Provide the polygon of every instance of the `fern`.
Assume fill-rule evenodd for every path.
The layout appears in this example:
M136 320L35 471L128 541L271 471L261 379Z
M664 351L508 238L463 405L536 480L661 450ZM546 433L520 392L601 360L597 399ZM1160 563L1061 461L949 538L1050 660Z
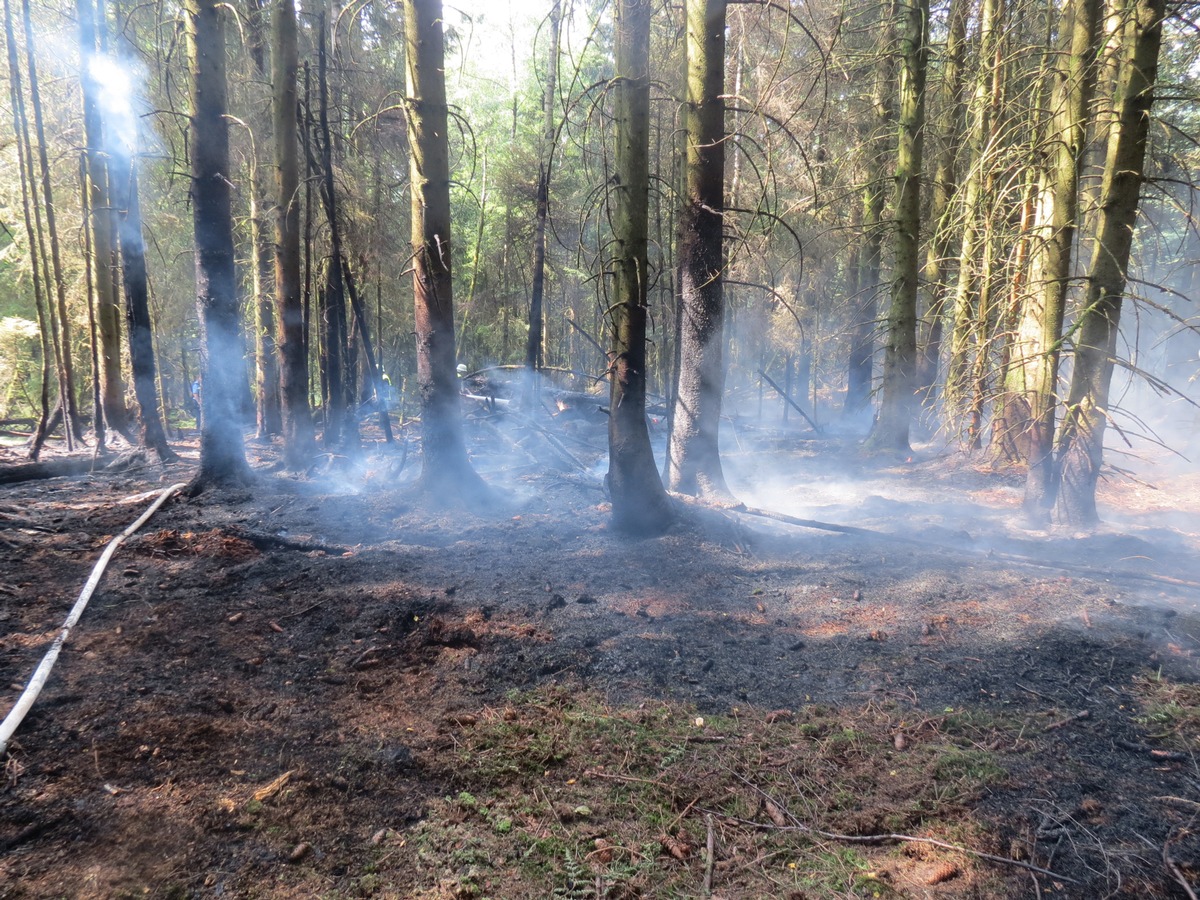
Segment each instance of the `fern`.
M591 874L585 865L581 864L572 852L566 851L564 855L563 876L564 882L553 889L552 897L561 900L597 900L597 895L593 885Z

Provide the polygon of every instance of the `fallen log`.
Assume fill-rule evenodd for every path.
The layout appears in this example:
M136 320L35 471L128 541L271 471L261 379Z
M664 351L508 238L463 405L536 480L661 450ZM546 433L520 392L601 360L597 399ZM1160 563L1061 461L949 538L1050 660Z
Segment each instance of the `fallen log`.
M140 450L135 450L110 459L100 458L99 460L91 453L68 456L40 462L18 464L9 466L0 465L0 486L30 481L86 474L102 470L111 472L122 471L136 464L146 463L146 455Z

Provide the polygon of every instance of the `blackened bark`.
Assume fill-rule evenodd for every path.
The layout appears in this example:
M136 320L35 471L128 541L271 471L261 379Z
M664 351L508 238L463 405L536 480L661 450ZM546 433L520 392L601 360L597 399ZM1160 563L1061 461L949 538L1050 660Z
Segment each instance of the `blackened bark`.
M616 61L615 116L617 124L616 171L612 186L614 238L617 254L610 267L615 273L615 301L612 308L613 344L610 379L609 458L608 485L612 500L614 527L621 532L646 536L661 534L673 521L673 513L654 460L645 415L646 368L648 191L649 187L649 102L650 96L649 41L651 10L649 0L618 0L616 11Z
M129 153L115 145L119 137L110 141L110 151L113 201L118 211L118 234L120 247L127 328L135 393L139 406L143 446L153 451L160 460L165 462L178 458L167 442L160 415L152 325L149 308L148 279L135 164Z
M304 316L301 276L297 93L298 49L297 21L294 0L277 0L272 19L275 50L273 57L273 108L276 173L276 224L275 279L283 429L286 465L293 470L307 468L316 450L308 393L307 324Z
M413 279L418 383L421 405L423 448L422 488L439 500L475 503L488 500L488 489L468 461L462 429L456 368L451 265L451 227L449 155L447 137L448 112L444 75L444 42L441 0L404 0L408 97L407 108L410 148L410 172L412 207Z
M191 487L192 493L210 486L245 484L253 477L246 461L240 419L240 403L244 388L243 345L235 277L227 103L224 14L220 0L189 0L187 11L192 108L190 128L193 221L195 234L197 305L203 332L202 424L200 469Z

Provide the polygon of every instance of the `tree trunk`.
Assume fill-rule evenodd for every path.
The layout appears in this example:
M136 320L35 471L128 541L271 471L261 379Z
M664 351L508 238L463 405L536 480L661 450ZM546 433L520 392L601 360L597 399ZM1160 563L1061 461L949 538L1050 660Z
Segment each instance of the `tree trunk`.
M318 25L318 72L319 118L322 182L321 195L330 228L330 256L326 269L324 314L322 318L323 346L328 393L324 442L327 449L343 449L347 443L358 440L356 424L349 414L351 398L348 394L346 357L347 345L347 321L342 264L341 232L338 224L333 167L333 143L329 120L329 89L326 44L327 24L323 14Z
M1024 500L1026 514L1036 519L1048 519L1053 500L1053 449L1060 350L1068 287L1072 269L1072 252L1078 220L1078 185L1095 73L1096 41L1102 7L1102 0L1073 0L1062 29L1061 52L1055 56L1052 116L1043 144L1046 157L1035 207L1036 218L1030 239L1030 291L1023 303L1006 375L1005 393L1015 395L1005 406L1006 430L1029 433L1025 441L1028 467Z
M673 491L730 500L721 465L718 438L725 375L724 360L723 238L724 216L724 81L726 0L687 0L687 36L686 189L682 220L679 320L680 367L670 439L670 480Z
M97 452L103 452L106 442L106 428L102 404L102 376L100 364L99 336L96 316L95 263L91 228L87 225L91 220L90 191L87 172L87 158L85 150L79 157L80 208L83 222L85 295L88 325L93 409L93 423ZM185 366L184 377L185 384L189 383Z
M273 108L276 173L276 223L275 278L283 433L286 465L294 471L309 466L316 449L309 399L308 365L301 276L297 93L298 49L297 21L294 0L277 0L272 18L275 52L273 56Z
M941 140L932 180L929 219L933 230L923 271L929 297L923 322L924 331L918 363L918 389L926 406L934 404L940 359L948 284L947 271L956 236L952 202L958 190L957 167L965 116L964 102L966 35L970 9L967 0L951 0L942 84L943 101L942 117L936 132Z
M282 432L282 422L279 361L277 352L274 298L268 290L272 278L271 253L263 206L269 205L269 190L259 162L260 145L255 136L252 125L247 125L251 144L249 160L251 183L249 217L251 256L250 262L255 335L255 396L257 435L258 439L267 439ZM262 77L267 79L263 26L264 11L260 5L264 0L252 0L251 56Z
M462 429L456 369L451 261L451 227L449 155L447 137L448 112L444 75L444 42L441 0L404 0L409 132L413 259L413 280L418 382L422 412L423 457L422 488L441 500L456 499L470 503L486 500L487 489L468 461Z
M525 364L528 374L526 406L531 406L536 392L535 372L544 364L542 340L543 328L543 303L545 279L546 232L549 211L549 191L554 153L556 88L561 20L561 0L552 0L550 15L550 45L543 100L543 113L544 117L539 170L536 194L535 233L529 321L529 331L527 337Z
M961 424L970 404L971 341L979 292L979 259L983 250L985 209L983 202L992 156L990 141L993 131L992 68L998 56L1004 0L983 0L979 28L980 51L969 108L970 122L967 140L970 148L970 168L963 189L963 221L957 278L951 311L951 334L948 367L944 385L945 415L952 429L961 433Z
M75 396L70 322L66 305L66 289L58 235L56 211L52 188L50 169L36 60L37 55L29 0L22 0L30 97L34 117L41 189L44 206L47 235L50 247L50 274L47 284L47 299L49 306L51 323L58 322L52 338L58 373L60 401L62 407L65 443L68 450L74 450L74 441L82 436ZM53 283L53 295L49 293Z
M896 184L893 273L887 331L880 412L871 440L871 446L908 452L916 382L916 341L920 224L920 197L925 109L925 90L928 56L929 0L902 0L899 9L900 76L899 83L899 132L896 161Z
M9 86L13 112L14 130L18 144L18 162L24 223L29 247L33 290L38 323L41 352L40 415L28 457L36 462L49 433L51 413L49 399L52 353L51 330L37 250L37 233L40 229L40 216L37 203L32 156L13 21L9 0L4 0L5 31L9 72Z
M101 36L106 25L102 16L98 16L92 0L77 0L81 56L81 80L92 230L93 273L97 302L97 327L99 332L102 379L102 412L108 426L132 442L133 438L125 401L121 348L122 336L120 302L114 276L117 266L114 218L110 198L100 99L101 89L90 66L96 53L98 30Z
M193 483L192 492L214 485L246 484L252 477L245 455L240 419L241 382L244 374L239 308L235 278L227 99L224 5L217 0L189 0L187 8L189 66L191 78L191 109L190 133L193 220L195 236L197 304L204 340L200 469Z
M896 5L890 1L883 7L885 19L881 24L882 44L875 67L871 103L875 119L861 139L866 153L865 184L862 190L862 241L855 264L855 290L851 292L853 308L847 366L847 388L844 411L851 416L868 409L872 396L878 303L882 273L885 210L887 201L886 170L894 141L895 111L891 93L895 81L894 24Z
M1064 524L1091 526L1098 522L1095 491L1103 459L1103 445L1122 303L1142 183L1165 9L1165 0L1135 0L1123 38L1124 53L1117 86L1115 120L1109 136L1099 216L1089 272L1088 289L1079 322L1072 381L1058 440L1059 489L1057 499L1057 515Z
M130 136L116 133L119 129L109 128L106 132L108 139L112 195L118 218L118 229L130 354L135 393L139 405L143 446L153 451L160 461L166 462L178 458L168 445L159 412L159 399L156 381L156 367L149 304L149 292L136 169L132 155L132 147L123 142ZM130 109L127 125L133 127L135 123Z
M650 89L649 56L651 8L649 0L618 0L616 8L616 53L615 104L616 134L613 227L617 255L609 267L615 274L615 298L611 310L614 344L610 366L611 386L608 484L612 500L614 528L622 532L641 535L660 535L673 520L672 510L656 467L646 423L645 406L646 377L647 269L649 111Z

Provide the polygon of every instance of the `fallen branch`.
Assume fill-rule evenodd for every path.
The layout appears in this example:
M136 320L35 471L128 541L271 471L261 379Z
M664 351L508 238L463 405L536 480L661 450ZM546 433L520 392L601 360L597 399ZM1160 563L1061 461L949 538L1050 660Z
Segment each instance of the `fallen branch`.
M587 472L591 470L564 446L561 441L538 423L517 413L510 411L509 415L522 424L535 429L540 432L554 450L564 457L567 461L583 472Z
M1162 858L1164 863L1174 878L1180 885L1190 900L1200 900L1181 870L1170 855L1170 845L1177 838L1171 837L1164 843L1162 851Z
M1061 720L1048 724L1044 730L1048 732L1054 730L1059 729L1067 725L1080 720L1085 719L1090 717L1090 710L1085 710L1067 717Z
M186 483L177 483L163 490L153 504L134 522L107 545L57 636L16 703L0 725L0 756L6 751L9 741L42 691L61 650L74 627L81 617L111 558L122 543L139 530L172 495L186 487Z
M879 833L863 835L849 835L815 829L800 823L784 826L750 820L714 811L701 809L704 813L720 816L727 820L765 830L803 833L824 839L847 843L870 844L897 843L915 843L937 847L1044 875L1065 883L1078 884L1077 880L1032 864L976 850L936 839L897 833Z
M1094 578L1113 578L1135 580L1192 588L1200 588L1200 583L1168 576L1114 569L1100 570L1084 565L1061 562L1044 562L1018 554L961 547L865 528L794 517L773 511L745 506L741 506L731 509L718 509L723 513L731 512L775 520L792 526L872 538L897 543L953 552L974 557L985 562L1006 562L1044 570L1074 572Z
M818 435L824 434L819 425L769 376L765 372L760 370L758 374L793 408L807 421Z
M712 814L705 814L705 820L707 832L705 868L702 889L703 896L711 896L712 887L715 851L715 837L713 819Z

